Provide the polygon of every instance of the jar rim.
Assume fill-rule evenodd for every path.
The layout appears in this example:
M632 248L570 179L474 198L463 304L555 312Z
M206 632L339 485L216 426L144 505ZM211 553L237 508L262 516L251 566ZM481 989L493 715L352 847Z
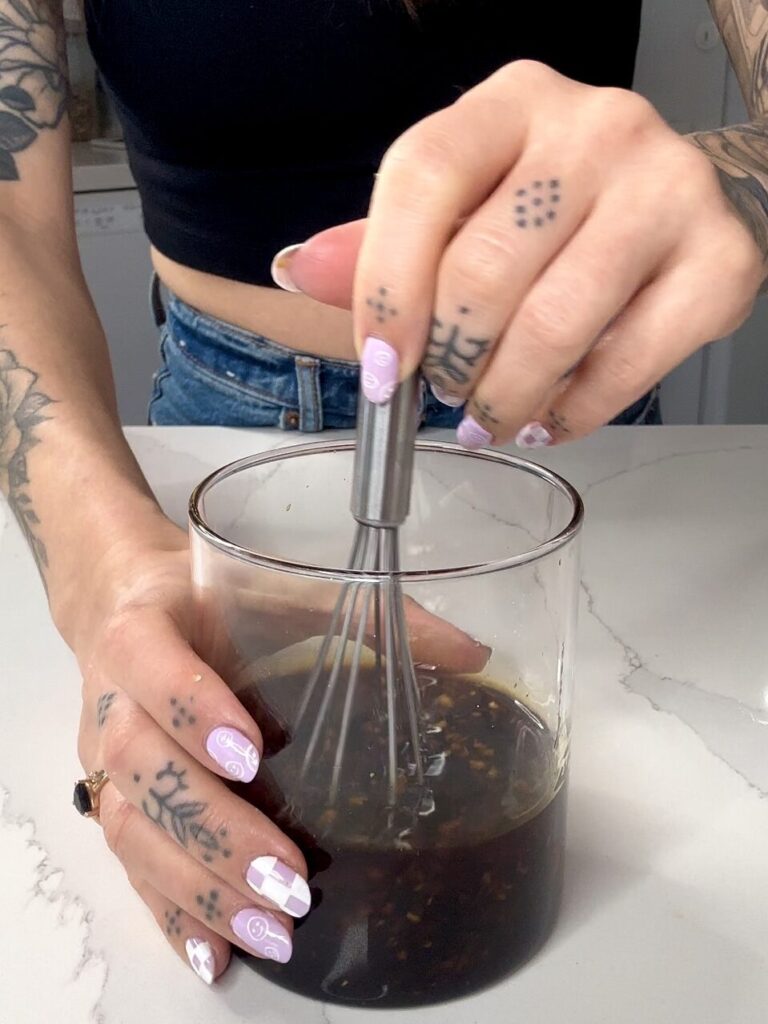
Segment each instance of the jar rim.
M295 458L346 451L354 451L356 440L352 439L319 441L296 445L279 446L234 461L216 469L202 480L191 493L188 505L189 526L201 538L225 555L247 563L296 575L335 581L375 582L394 577L401 583L418 583L475 576L509 569L535 562L564 547L574 539L580 531L584 521L584 506L578 491L566 480L555 472L530 461L500 451L485 449L471 451L457 444L430 440L416 440L416 452L432 452L491 462L536 476L568 499L573 507L569 523L555 535L527 551L497 559L442 569L381 571L326 567L265 554L239 545L216 532L206 520L202 510L202 503L207 493L217 484L240 472L259 466Z

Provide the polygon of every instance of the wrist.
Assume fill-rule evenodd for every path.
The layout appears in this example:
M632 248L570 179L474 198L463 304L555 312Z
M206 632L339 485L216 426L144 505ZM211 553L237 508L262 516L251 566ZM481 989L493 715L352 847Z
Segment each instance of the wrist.
M72 540L71 557L60 559L55 572L50 573L48 592L51 613L54 623L67 644L78 654L84 649L98 625L130 595L131 580L141 577L144 567L156 565L158 558L187 549L186 533L166 518L151 496L127 489L99 505L98 515L89 517L91 526L86 535L81 532Z

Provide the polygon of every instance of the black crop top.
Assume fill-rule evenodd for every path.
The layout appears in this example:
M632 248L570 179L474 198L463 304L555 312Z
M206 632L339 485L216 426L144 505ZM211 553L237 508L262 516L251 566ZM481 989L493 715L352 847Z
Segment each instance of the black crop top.
M324 228L365 215L376 169L387 146L410 124L449 103L509 60L524 57L543 61L570 77L596 85L631 86L642 0L550 0L549 4L514 0L424 0L416 20L395 0L86 0L90 45L123 125L130 163L140 192L148 237L163 254L187 266L244 282L270 285L269 268L273 253Z

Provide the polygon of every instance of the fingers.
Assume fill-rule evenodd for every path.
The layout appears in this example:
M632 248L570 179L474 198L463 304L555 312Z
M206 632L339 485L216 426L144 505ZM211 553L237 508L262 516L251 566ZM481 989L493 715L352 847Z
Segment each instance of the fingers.
M320 302L346 309L351 309L355 269L367 221L359 220L323 231L309 239L291 255L288 270L291 285Z
M557 392L560 380L582 361L617 313L629 304L650 275L654 275L669 257L674 230L668 223L655 232L642 232L620 194L607 194L596 205L589 218L535 282L525 285L525 293L469 402L458 436L469 447L503 442L515 436L531 419L546 395ZM612 245L605 245L605 238L612 236Z
M614 323L596 348L584 360L573 375L567 388L547 407L542 408L537 419L526 428L547 445L574 439L585 435L611 419L638 399L650 389L686 355L693 352L711 338L712 326L716 319L716 300L692 302L691 297L699 291L703 275L713 271L697 263L682 264L650 284ZM685 339L685 349L680 348L681 337ZM716 286L713 280L712 295L716 296Z
M431 318L436 273L444 249L462 217L482 203L515 164L524 144L527 126L520 99L511 89L501 97L488 94L481 86L450 107L431 116L401 136L384 158L377 180L364 239L357 266L353 309L356 328L356 345L361 354L364 392L373 401L387 401L398 381L413 372L420 361ZM503 116L507 130L498 133L499 116Z
M439 267L435 314L421 369L439 399L449 405L461 406L472 392L508 322L534 282L587 216L593 199L595 185L588 180L584 169L555 168L552 159L533 163L523 157L513 173L453 238ZM555 169L561 176L551 177Z
M310 898L306 880L306 866L301 852L267 817L232 792L222 782L189 757L136 705L106 732L99 755L112 783L102 791L109 799L117 792L129 806L116 809L124 818L114 827L101 816L106 832L114 837L114 847L127 867L172 897L177 898L136 862L124 860L120 830L132 806L142 820L155 827L146 832L148 845L163 848L165 839L183 850L186 858L215 873L228 886L251 899L256 895L265 906L274 906L292 916L301 917L309 910Z
M188 925L176 923L172 926L173 938L180 940L185 931L205 941L206 934L210 932L256 956L286 962L292 954L292 925L289 917L266 910L244 897L209 868L195 861L170 840L158 834L146 817L128 804L113 790L102 802L101 820L108 844L124 865L129 876L140 878L193 921ZM199 957L205 960L206 951L200 948ZM206 926L206 932L198 935L201 925ZM202 968L211 970L209 963ZM182 927L177 935L175 927ZM196 946L191 953L199 952Z
M433 665L437 668L457 674L473 674L483 671L492 653L491 649L440 617L429 612L414 600L406 596L404 603L411 653L416 664Z
M143 879L129 875L129 881L136 892L147 906L175 952L197 975L208 986L227 969L230 957L230 944L202 921L184 910Z
M136 610L113 626L102 648L102 673L149 713L163 730L167 731L182 748L217 774L239 781L249 782L256 776L262 747L262 738L258 727L222 679L197 656L171 617L161 609L146 607Z

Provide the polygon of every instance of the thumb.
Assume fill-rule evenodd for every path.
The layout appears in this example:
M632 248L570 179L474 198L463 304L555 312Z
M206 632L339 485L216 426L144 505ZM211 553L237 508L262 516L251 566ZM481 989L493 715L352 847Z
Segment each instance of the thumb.
M322 303L347 309L351 308L355 268L367 221L359 220L328 229L313 236L300 246L284 250L276 256L272 266L273 278L279 286L299 291Z

